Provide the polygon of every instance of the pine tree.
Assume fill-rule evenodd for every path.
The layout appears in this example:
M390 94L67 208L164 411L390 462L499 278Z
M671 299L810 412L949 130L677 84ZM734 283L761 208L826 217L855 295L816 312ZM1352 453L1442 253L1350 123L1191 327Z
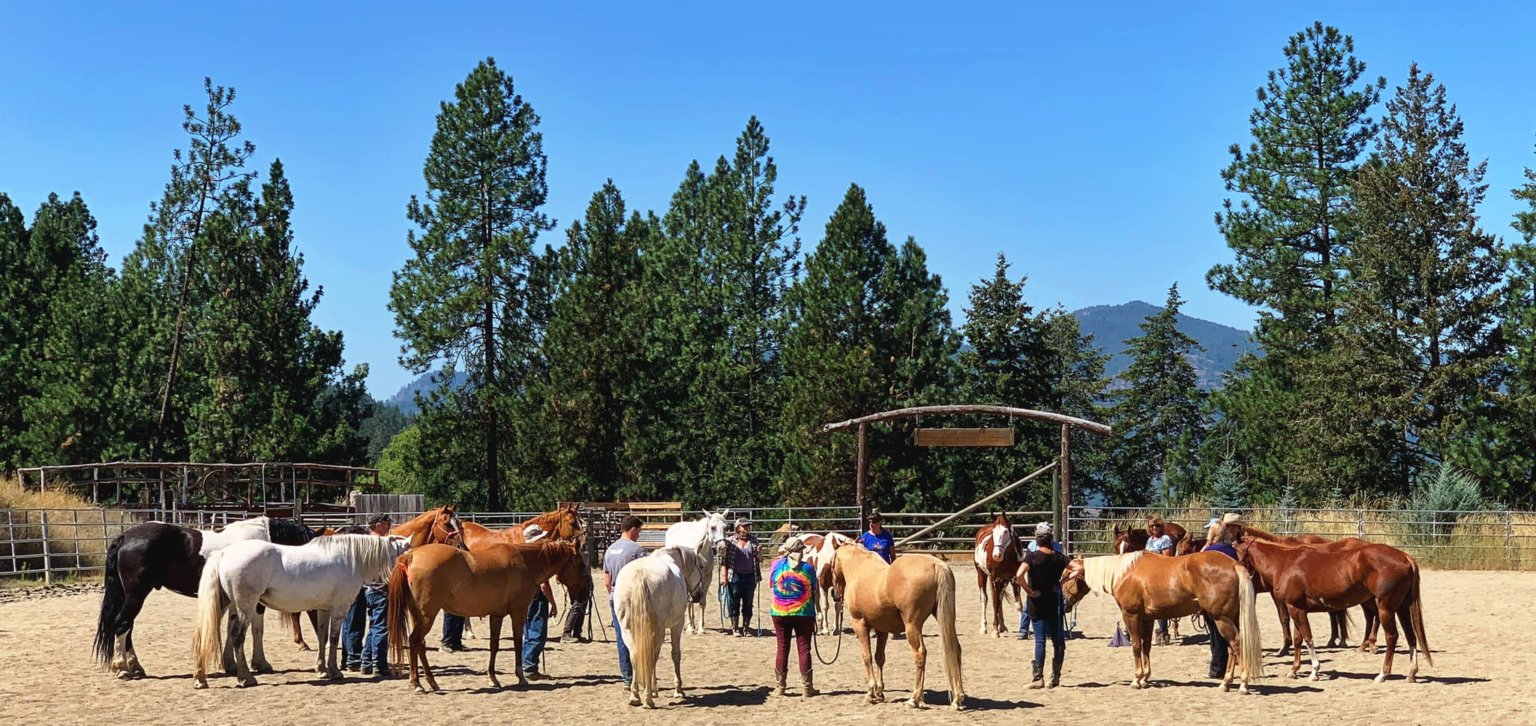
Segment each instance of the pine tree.
M537 235L553 226L540 210L547 196L546 165L537 113L515 90L512 79L489 58L479 64L455 90L454 101L443 102L423 172L427 189L424 199L411 198L406 216L420 228L407 236L414 255L394 277L390 304L403 345L401 363L417 373L444 362L450 369L462 363L469 377L466 390L437 397L422 416L474 416L481 439L475 474L484 482L484 493L474 503L492 510L502 509L502 413L522 389L530 355L527 331L530 277ZM468 435L467 426L447 426L454 435Z
M29 247L26 217L7 195L0 193L0 308L7 312L0 316L0 471L7 471L24 464L19 437L24 427L22 401L30 383L27 368L31 331L40 316L34 309L25 285L29 272L26 260Z
M1142 335L1126 341L1127 350L1133 360L1123 376L1126 386L1115 394L1114 425L1118 446L1115 455L1113 502L1120 506L1144 505L1155 491L1160 501L1172 501L1175 494L1188 494L1195 481L1194 468L1205 425L1202 412L1204 401L1190 356L1204 349L1191 337L1176 327L1183 302L1176 284L1170 287L1164 308L1141 323Z

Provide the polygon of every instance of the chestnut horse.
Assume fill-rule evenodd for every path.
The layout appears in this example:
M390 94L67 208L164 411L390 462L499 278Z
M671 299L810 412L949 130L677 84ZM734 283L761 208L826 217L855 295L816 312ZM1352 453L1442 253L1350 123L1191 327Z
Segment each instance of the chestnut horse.
M1150 538L1148 530L1144 528L1127 528L1123 531L1116 525L1114 531L1114 550L1116 554L1144 551ZM1172 522L1164 522L1165 534L1171 538L1174 548L1170 554L1174 556L1200 551L1197 549L1190 549L1190 532L1179 524ZM1179 630L1181 618L1170 618L1171 636L1174 640L1182 639ZM1163 644L1167 644L1166 637Z
M497 544L520 544L526 542L526 532L534 526L547 533L545 540L576 543L579 550L584 533L584 527L576 504L569 504L501 530L494 530L472 522L463 523L465 547L473 551ZM477 637L472 629L470 619L465 619L465 637Z
M982 600L982 609L980 635L988 634L988 618L987 605L990 597L992 626L998 638L1009 630L1003 619L1003 596L1011 585L1013 602L1022 609L1019 586L1013 579L1023 559L1023 546L1012 529L1011 523L1004 512L994 516L992 522L979 528L975 534L973 559Z
M1337 540L1330 540L1319 535L1305 534L1293 536L1283 536L1245 525L1245 533L1255 538L1283 544L1320 546L1333 552L1367 543L1361 539L1348 537ZM1350 624L1347 609L1329 611L1330 635L1325 648L1339 647L1348 648L1348 641ZM1360 645L1361 652L1375 653L1377 620L1375 603L1369 600L1360 605L1364 616L1366 634ZM1282 657L1290 653L1292 634L1289 615L1285 604L1271 591L1281 625L1283 639L1277 655ZM1261 586L1261 592L1269 592L1266 586Z
M1434 664L1423 626L1419 567L1411 556L1390 546L1368 543L1335 551L1305 545L1291 546L1246 536L1238 544L1239 557L1286 606L1295 628L1291 677L1296 677L1301 665L1301 645L1305 642L1311 658L1310 680L1320 680L1319 666L1306 613L1351 607L1375 599L1379 622L1386 632L1385 656L1377 683L1390 675L1400 622L1407 640L1411 666L1408 681L1417 679L1419 650L1430 665Z
M1256 594L1249 570L1221 552L1198 553L1183 557L1148 556L1143 551L1073 560L1068 564L1061 581L1068 605L1075 605L1090 589L1114 597L1131 638L1135 669L1132 686L1139 689L1150 686L1150 656L1154 622L1159 619L1189 616L1203 613L1211 616L1232 650L1221 688L1229 691L1235 670L1241 662L1243 671L1239 691L1246 694L1251 680L1263 676L1261 642L1255 607Z
M467 551L448 546L432 545L413 550L400 557L390 576L388 587L388 638L393 659L399 663L409 651L410 684L418 693L428 692L419 685L418 664L431 692L439 690L427 660L425 640L440 610L447 609L468 617L490 617L490 651L487 672L490 688L500 688L495 665L503 616L511 616L515 654L521 654L528 607L542 582L554 576L576 596L590 596L591 579L575 543L546 541L530 544L494 544ZM515 657L518 685L527 685L520 657ZM408 612L412 625L407 646L405 618Z

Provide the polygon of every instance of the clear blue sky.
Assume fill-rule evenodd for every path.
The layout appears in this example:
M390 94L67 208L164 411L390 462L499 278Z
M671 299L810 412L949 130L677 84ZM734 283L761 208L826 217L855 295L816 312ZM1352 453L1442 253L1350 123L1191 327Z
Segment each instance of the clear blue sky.
M370 389L383 398L412 377L399 366L387 296L391 274L406 258L404 203L423 188L420 173L439 104L480 58L494 55L543 117L555 243L604 179L612 176L633 208L662 208L691 158L709 162L728 150L750 114L761 117L771 137L782 190L810 197L803 237L810 248L850 181L863 185L895 240L914 234L947 284L958 315L969 283L989 272L999 250L1029 277L1028 297L1038 305L1082 306L1139 299L1160 302L1170 282L1180 282L1191 314L1238 326L1250 325L1253 311L1205 288L1204 272L1230 257L1211 220L1224 195L1218 175L1231 143L1245 140L1255 93L1289 35L1318 18L1353 35L1370 72L1398 84L1414 59L1446 83L1466 122L1469 150L1490 163L1484 226L1505 234L1521 169L1535 163L1536 3L1143 3L1003 3L983 9L960 3L551 3L271 4L84 3L0 4L0 187L30 213L50 191L84 193L114 264L132 247L166 177L184 103L199 103L203 75L239 90L235 111L258 148L258 170L280 156L295 189L297 238L312 282L326 288L317 323L345 331L348 359L371 364Z

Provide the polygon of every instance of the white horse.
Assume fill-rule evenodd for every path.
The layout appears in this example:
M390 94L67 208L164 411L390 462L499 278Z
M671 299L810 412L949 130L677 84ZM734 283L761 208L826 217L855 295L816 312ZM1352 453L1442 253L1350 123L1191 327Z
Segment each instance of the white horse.
M837 532L829 532L824 535L812 533L792 533L778 549L781 554L787 553L792 544L797 541L804 543L804 561L810 564L816 574L818 587L822 591L816 599L818 606L818 624L817 633L821 635L834 635L835 621L832 616L840 606L830 594L833 587L832 570L832 555L836 548L844 544L852 542L852 538Z
M193 646L195 662L194 687L207 688L206 669L222 648L220 626L225 610L230 610L229 636L240 687L256 684L245 658L243 642L258 603L288 613L317 611L317 671L334 680L343 677L337 666L337 648L343 618L363 584L386 578L396 559L410 548L410 539L401 536L337 535L316 540L304 546L277 545L261 541L237 542L211 554L204 567L199 586ZM257 670L271 672L270 664L252 657Z
M692 550L703 560L706 570L712 570L716 560L725 558L727 543L727 516L729 509L714 513L705 510L700 519L675 523L666 530L664 547L679 547ZM699 635L704 634L705 593L696 593L686 610L689 631Z
M656 670L665 631L670 631L671 649L676 686L675 698L684 698L680 667L682 635L685 631L684 620L691 601L702 599L710 579L710 564L692 548L668 546L625 565L614 584L614 608L623 639L630 650L634 673L630 688L629 705L655 708L654 699L658 692Z

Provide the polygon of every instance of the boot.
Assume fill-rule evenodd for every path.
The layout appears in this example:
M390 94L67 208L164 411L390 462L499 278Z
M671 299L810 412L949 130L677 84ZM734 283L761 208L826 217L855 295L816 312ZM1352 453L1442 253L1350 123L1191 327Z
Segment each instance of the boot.
M1061 673L1063 662L1062 657L1058 655L1053 657L1051 665L1051 674L1048 688L1057 688L1060 684Z
M1043 661L1032 661L1032 680L1029 686L1030 689L1041 689L1045 687L1043 672Z
M787 671L783 670L778 670L776 673L776 687L774 691L774 695L779 696L784 696L786 692Z
M802 686L804 698L809 698L818 694L820 692L814 687L813 678L813 670L808 670L801 673Z
M739 620L739 616L732 616L729 634L735 636L740 636Z

